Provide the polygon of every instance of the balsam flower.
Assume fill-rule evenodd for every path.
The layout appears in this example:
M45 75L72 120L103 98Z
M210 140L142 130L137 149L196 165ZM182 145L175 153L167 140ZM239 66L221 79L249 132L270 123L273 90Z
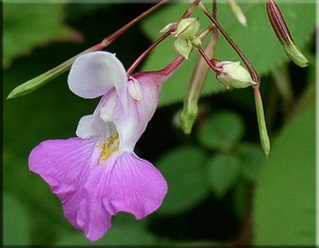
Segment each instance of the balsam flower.
M153 212L160 206L167 191L167 183L159 171L149 162L138 157L133 151L136 143L146 128L147 124L155 112L158 102L162 84L181 62L183 58L178 58L163 70L151 72L138 73L128 77L122 64L113 54L106 52L95 52L78 57L73 64L68 78L69 88L77 95L84 98L92 98L103 96L93 114L82 117L79 122L76 132L77 137L64 140L49 140L41 143L33 149L29 157L29 166L30 170L40 175L50 186L52 191L62 202L64 215L75 228L82 230L87 238L91 241L95 241L101 238L111 226L111 217L122 211L133 214L136 219L140 219Z

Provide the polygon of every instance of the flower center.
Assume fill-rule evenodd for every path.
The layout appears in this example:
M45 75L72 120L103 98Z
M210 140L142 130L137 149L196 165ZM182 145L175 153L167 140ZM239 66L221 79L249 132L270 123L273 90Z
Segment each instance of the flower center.
M101 146L101 150L102 149L99 161L99 164L103 163L105 161L115 152L119 150L119 134L117 133L113 134L115 135L110 136L106 142Z

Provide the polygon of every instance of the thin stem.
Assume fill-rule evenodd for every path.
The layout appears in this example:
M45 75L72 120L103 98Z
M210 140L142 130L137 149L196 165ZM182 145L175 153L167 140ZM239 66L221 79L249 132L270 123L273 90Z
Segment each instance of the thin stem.
M177 24L176 24L156 41L146 50L137 58L127 71L127 75L130 76L137 67L145 58L151 51L165 39L173 32L176 30ZM193 12L195 8L195 6L202 0L196 0L192 2L191 2L186 10L180 19L184 19L189 17Z
M138 57L138 59L134 61L134 62L127 71L127 75L130 76L136 68L145 58L151 51L165 39L170 35L172 31L171 30L173 29L171 29L168 31L163 35L154 43Z
M256 71L247 58L243 53L238 47L235 43L228 35L225 31L219 24L217 20L212 16L202 3L199 3L199 6L204 13L213 23L216 27L222 34L227 41L233 48L242 60L246 66L251 75L253 81L259 83L254 87L259 87L260 81L259 77Z
M188 18L193 12L195 8L201 1L202 0L195 0L191 2L190 3L188 9L185 11L181 18L181 19Z
M214 65L207 56L206 54L201 47L197 47L197 49L202 57L203 57L206 62L211 68L215 72L217 73L220 72L219 68Z
M112 34L102 40L101 45L105 47L109 45L117 38L125 32L130 28L143 19L151 13L169 1L170 0L162 0L162 1L152 7L128 23Z

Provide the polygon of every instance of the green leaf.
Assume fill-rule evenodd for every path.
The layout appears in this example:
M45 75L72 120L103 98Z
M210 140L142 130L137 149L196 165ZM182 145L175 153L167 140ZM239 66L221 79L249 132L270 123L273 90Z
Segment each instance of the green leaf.
M240 140L244 131L244 125L240 117L237 113L233 112L227 112L223 112L215 113L208 117L200 128L198 133L199 137L199 141L204 145L210 148L215 149L220 149L224 151L228 151L232 149L234 145Z
M266 12L265 2L260 3L254 1L254 3L242 3L240 4L246 16L248 24L247 29L238 23L228 4L218 4L218 19L221 25L244 53L254 66L259 74L263 75L269 72L271 68L275 68L280 64L289 60L276 37L270 25ZM315 1L299 2L292 3L288 1L283 2L280 0L279 5L296 43L302 48L311 38L315 29ZM180 68L172 75L163 88L160 105L165 105L177 102L182 100L185 94L189 80L198 55L193 51L190 55L189 60L184 62ZM188 4L169 4L168 6L161 9L148 18L142 23L142 27L146 34L153 40L157 39L160 35L155 30L160 30L170 22L177 21L186 9ZM143 70L159 69L163 67L176 57L176 53L173 48L173 39L171 36L152 52L144 65ZM223 60L239 61L240 59L230 46L220 34L216 49L216 54L215 58ZM214 73L210 72L203 90L203 95L219 92L226 89L215 78ZM197 9L192 16L198 17L201 24L201 28L206 28L209 23L206 17ZM203 3L209 8L209 4Z
M39 45L44 45L51 41L63 40L70 39L73 32L72 30L63 24L63 10L64 4L62 3L49 4L49 3L44 4L22 3L8 3L8 2L3 5L3 43L4 47L3 52L3 63L5 67L8 67L14 58L21 55L30 53L33 48Z
M30 216L25 208L18 199L11 194L5 192L3 195L3 245L8 246L14 246L23 245L25 246L29 244L30 234Z
M255 207L256 238L255 245L268 245L303 246L315 244L315 236L316 203L315 190L316 174L315 149L316 145L315 140L315 104L313 104L288 123L283 130L274 141L272 152L266 165L262 171L256 192Z
M183 212L188 210L196 205L208 195L209 189L205 175L204 165L207 158L205 153L198 148L189 146L183 146L171 151L160 158L156 163L156 164L168 182L168 193L165 198L163 205L159 208L158 213L165 214L174 214Z
M208 173L207 173L211 187L218 197L223 197L227 192L236 182L240 174L241 166L239 158L234 156L223 154L219 154L212 157L208 163Z

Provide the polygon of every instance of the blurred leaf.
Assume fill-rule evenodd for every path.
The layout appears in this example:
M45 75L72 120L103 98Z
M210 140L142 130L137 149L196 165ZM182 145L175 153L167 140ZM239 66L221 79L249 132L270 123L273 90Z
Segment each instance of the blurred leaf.
M241 6L246 16L248 24L247 29L237 22L236 17L232 14L228 4L218 4L218 19L221 25L244 53L261 75L267 73L271 68L275 68L280 64L289 60L276 37L269 23L265 8L265 1L261 3L253 1L255 3L242 3ZM302 48L311 38L315 29L315 1L292 3L288 1L284 2L280 1L279 5L296 43ZM198 56L193 50L189 60L184 62L182 66L172 75L163 88L160 105L166 105L182 100L186 92L187 86L190 79L192 70ZM142 27L145 32L152 40L156 40L160 36L158 32L160 30L170 22L177 21L187 8L187 4L169 4L168 6L161 9L148 18L142 23ZM165 41L151 53L144 65L143 70L149 70L162 68L172 60L177 55L173 48L173 38L171 37ZM216 58L223 60L239 61L239 58L220 34L216 49ZM204 95L215 93L226 89L215 78L214 72L208 73L208 75L206 83L203 90ZM201 24L201 28L206 28L209 23L208 19L197 9L192 16L199 17ZM209 3L205 5L210 9Z
M260 144L256 145L249 143L242 143L238 146L240 159L241 160L242 174L246 180L248 180L254 183L257 179L260 171L264 165L266 161L266 159L259 145Z
M198 135L200 142L204 145L210 148L215 149L220 149L225 151L229 151L233 146L233 145L240 140L244 131L244 125L240 117L237 113L233 112L226 111L224 112L214 113L206 119L202 126L200 127Z
M205 175L204 166L207 158L204 152L198 148L189 146L182 146L165 154L156 163L156 164L168 182L168 193L165 198L163 204L157 212L163 214L174 214L186 211L193 207L206 197L209 191L209 189Z
M207 173L211 187L218 197L223 197L227 192L235 183L240 174L241 167L239 158L229 155L223 154L219 154L214 156L209 160L208 165L208 171Z
M112 226L106 234L99 240L95 242L91 242L83 235L82 231L71 232L65 233L61 233L60 237L58 241L55 245L64 246L72 245L75 246L90 246L121 245L138 245L136 246L145 245L150 245L155 244L156 237L154 235L147 231L145 224L145 220L137 220L132 216L126 213L121 213L117 216L113 217L114 222Z
M255 207L256 238L255 245L273 245L298 246L315 245L315 239L316 200L315 195L316 170L315 155L315 104L313 104L288 123L285 128L273 142L273 149L268 161L261 174L256 192Z
M18 199L11 194L5 192L3 195L3 245L8 246L12 246L23 245L25 246L29 244L30 236L30 227L31 229L30 221L30 217L27 212L25 208Z
M63 24L63 11L64 3L45 4L21 3L5 3L3 6L3 43L4 47L3 52L3 61L4 67L9 66L12 60L19 55L30 53L33 48L39 45L43 45L53 40L63 40L70 39L73 32Z

